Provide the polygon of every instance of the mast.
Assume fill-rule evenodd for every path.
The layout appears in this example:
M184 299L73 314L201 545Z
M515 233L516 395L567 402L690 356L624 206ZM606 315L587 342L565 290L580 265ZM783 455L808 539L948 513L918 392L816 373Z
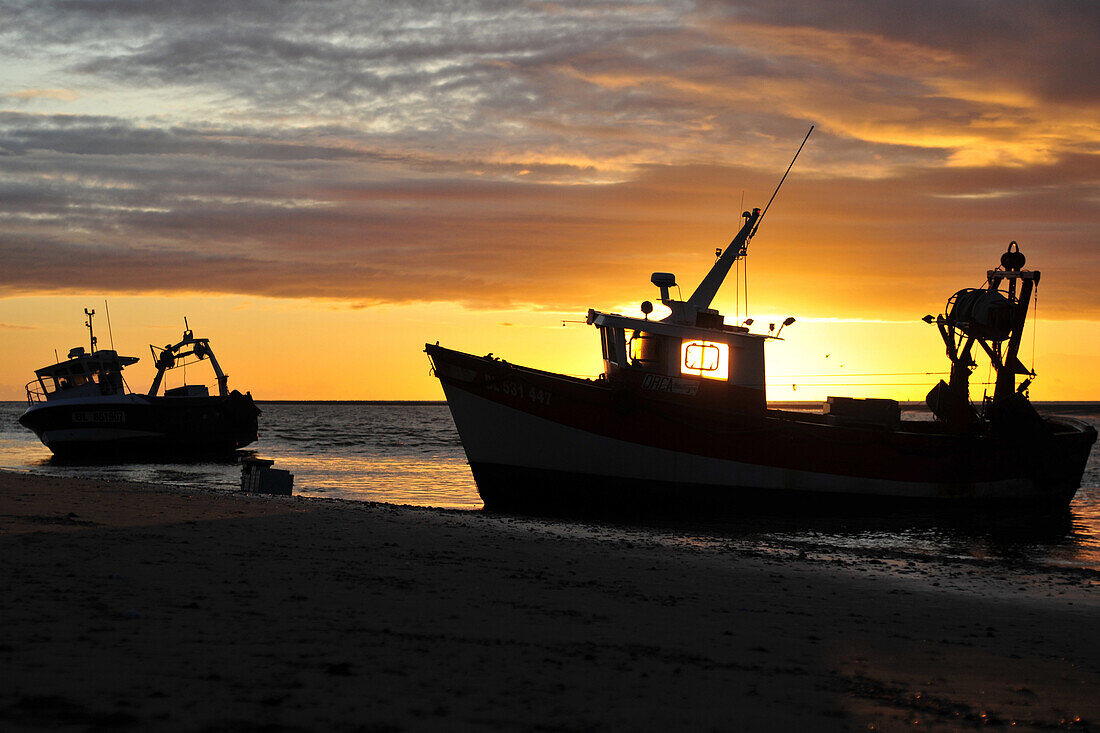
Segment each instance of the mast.
M753 209L751 213L746 210L742 215L747 221L712 267L687 302L698 310L708 309L734 262L746 256L748 242L755 234L763 218L793 166L814 128L813 124L795 154L763 211L758 208Z
M949 299L944 314L936 318L930 315L923 317L925 322L936 325L945 344L952 365L948 384L941 381L929 392L927 401L937 418L947 423L950 431L961 432L975 425L979 419L969 400L969 381L971 370L977 365L970 352L979 345L989 358L996 375L994 394L984 415L991 420L1014 420L1027 413L1018 403L1026 400L1025 392L1031 380L1027 379L1017 388L1016 375L1035 375L1019 360L1018 353L1033 291L1042 273L1023 269L1026 261L1014 240L1002 255L1000 268L987 271L987 282L985 288L960 290ZM1007 280L1007 292L999 289Z
M987 273L990 289L996 290L1004 279L1008 281L1009 299L1015 303L1007 346L1001 356L1000 365L994 364L997 374L993 401L999 402L1017 392L1015 380L1017 375L1034 375L1019 359L1018 353L1034 286L1038 284L1041 275L1040 271L1028 271L1022 269L1026 261L1020 252L1016 242L1011 242L1007 251L1002 257L1003 270L992 270ZM1000 344L995 344L993 351L1000 352ZM1016 282L1020 281L1020 290L1017 297Z
M745 256L749 238L761 216L761 211L758 207L751 212L745 211L742 215L745 219L743 226L687 301L691 305L700 310L708 309L713 299L716 295L733 263L737 260Z

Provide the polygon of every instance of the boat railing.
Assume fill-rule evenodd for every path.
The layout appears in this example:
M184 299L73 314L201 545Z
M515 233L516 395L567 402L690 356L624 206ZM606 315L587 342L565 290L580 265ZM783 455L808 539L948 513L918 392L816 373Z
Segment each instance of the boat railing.
M69 397L88 397L104 395L126 394L129 389L121 375L116 372L117 380L113 379L108 381L92 379L86 379L78 375L76 384L63 379L57 389L51 389L38 380L33 380L27 383L25 387L28 405L33 405L47 401L59 393Z
M38 380L32 380L25 386L28 404L32 405L46 401L47 397L45 392L41 384Z

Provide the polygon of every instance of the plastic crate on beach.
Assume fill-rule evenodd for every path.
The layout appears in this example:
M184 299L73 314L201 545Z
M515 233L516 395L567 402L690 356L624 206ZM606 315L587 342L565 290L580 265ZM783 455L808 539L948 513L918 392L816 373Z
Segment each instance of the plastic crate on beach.
M269 459L253 458L246 458L242 460L241 491L252 493L258 493L289 496L293 494L293 476L289 471L272 468L274 461Z

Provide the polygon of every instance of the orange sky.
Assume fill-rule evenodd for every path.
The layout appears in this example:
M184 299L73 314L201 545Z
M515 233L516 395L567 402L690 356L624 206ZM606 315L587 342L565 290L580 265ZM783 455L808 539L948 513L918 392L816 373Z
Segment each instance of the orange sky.
M11 10L0 33L0 61L9 72L0 84L0 399L22 399L22 386L54 353L85 342L81 310L109 299L117 348L144 358L131 371L130 386L143 392L152 376L146 344L178 338L184 314L213 344L234 386L266 399L441 399L421 349L425 340L568 373L593 374L599 369L597 336L576 320L590 307L624 312L657 295L648 274L672 270L689 292L738 228L741 207L763 206L811 122L817 128L750 248L749 311L758 324L795 314L798 320L768 352L772 399L819 399L828 394L923 397L944 367L943 344L920 316L939 313L951 292L978 285L1012 239L1043 274L1034 342L1037 399L1100 399L1100 296L1092 280L1100 265L1099 83L1096 5L1083 3L869 2L727 2L467 4L454 11L354 3L283 3L273 9L231 0L212 15L175 2L36 3ZM716 302L731 322L737 310L732 279ZM1031 332L1022 351L1030 364Z

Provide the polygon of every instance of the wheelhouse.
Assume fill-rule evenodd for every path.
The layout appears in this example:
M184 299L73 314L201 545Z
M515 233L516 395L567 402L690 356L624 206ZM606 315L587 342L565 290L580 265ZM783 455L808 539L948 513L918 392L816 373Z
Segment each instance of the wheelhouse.
M127 392L122 373L123 368L139 361L137 357L121 356L112 350L101 350L88 354L83 347L77 347L69 351L67 360L36 370L36 378L26 385L28 402L32 403L53 400L121 394Z
M600 330L604 372L602 377L610 383L632 384L646 390L682 395L698 395L713 401L713 407L754 411L766 408L764 352L764 343L768 336L750 333L745 328L721 325L717 328L695 327L592 311L588 315L588 322Z
M758 208L744 213L745 222L730 246L722 252L708 274L688 300L675 300L670 295L670 288L677 287L675 275L665 272L652 273L651 282L660 289L660 300L671 312L662 320L650 320L653 306L648 300L642 303L643 319L589 310L586 323L599 328L604 366L603 378L611 382L635 383L644 389L687 395L700 395L721 407L746 410L766 410L764 342L779 335L750 333L746 327L725 324L723 316L710 305L732 263L744 255L746 243L762 214ZM794 322L792 317L784 325Z
M749 333L746 328L727 326L720 328L691 328L667 323L598 312L589 311L588 322L600 330L605 378L613 380L629 372L646 373L677 378L700 379L726 383L733 386L764 391L764 343L767 337Z

